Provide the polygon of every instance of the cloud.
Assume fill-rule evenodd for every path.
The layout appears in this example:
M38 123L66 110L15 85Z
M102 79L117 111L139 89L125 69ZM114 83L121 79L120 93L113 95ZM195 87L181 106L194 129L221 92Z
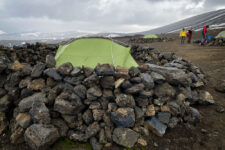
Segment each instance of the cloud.
M9 32L36 31L44 32L55 31L67 31L76 30L92 32L102 32L106 31L110 32L133 32L142 31L168 24L179 20L205 12L225 7L225 1L223 0L171 0L99 0L0 0L0 29Z

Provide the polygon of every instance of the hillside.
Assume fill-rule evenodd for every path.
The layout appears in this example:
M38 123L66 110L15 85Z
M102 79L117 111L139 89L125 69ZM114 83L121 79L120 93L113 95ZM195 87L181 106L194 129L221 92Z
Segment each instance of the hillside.
M209 12L185 19L168 25L151 30L145 31L146 32L141 32L141 34L151 34L170 33L176 33L180 31L183 27L187 28L192 27L195 31L199 31L205 25L210 25L210 28L214 29L221 28L225 27L225 9L221 9L223 10L220 10Z

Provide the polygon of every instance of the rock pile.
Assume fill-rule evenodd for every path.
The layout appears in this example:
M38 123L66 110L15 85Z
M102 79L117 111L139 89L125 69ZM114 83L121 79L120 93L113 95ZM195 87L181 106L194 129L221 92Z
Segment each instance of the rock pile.
M225 39L223 38L215 38L217 39L213 39L207 42L209 43L206 45L211 46L225 46Z
M55 56L56 51L58 47L57 45L41 43L38 43L34 44L27 44L20 46L15 46L11 48L0 46L0 59L2 55L3 57L7 56L9 59L13 60L17 60L22 63L29 63L30 65L34 65L40 62L45 63L45 59L46 55L50 55Z
M130 43L140 43L138 44L142 43L140 44L146 43L161 42L166 42L175 40L172 38L163 37L165 38L132 38L127 42Z
M156 59L159 63L141 65L137 68L133 67L129 68L117 67L107 64L99 65L94 69L86 67L75 67L70 63L66 63L56 68L53 56L46 56L46 63L37 63L32 67L28 64L17 61L13 62L7 59L0 58L0 135L8 128L12 131L11 140L13 144L21 143L25 141L32 149L46 149L61 137L67 137L71 140L85 142L89 141L94 149L101 149L103 144L108 145L113 142L125 147L132 147L137 143L143 146L147 145L147 138L150 131L159 136L163 136L166 132L167 128L174 128L178 123L197 124L200 119L200 115L197 109L191 107L191 104L210 104L214 103L212 96L206 91L200 89L205 83L204 75L199 68L185 60L178 58L173 54L169 54L154 53ZM142 53L140 49L136 52L134 47L132 53L135 58L139 58Z

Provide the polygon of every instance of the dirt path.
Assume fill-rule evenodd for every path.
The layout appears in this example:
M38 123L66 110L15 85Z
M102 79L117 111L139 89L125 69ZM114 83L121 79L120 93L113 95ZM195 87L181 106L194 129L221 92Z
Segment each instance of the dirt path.
M162 51L173 52L182 57L192 62L203 70L207 76L208 81L209 80L208 84L206 88L213 96L217 104L210 106L197 106L202 116L201 123L195 128L191 130L182 129L181 127L176 130L178 131L169 131L167 135L163 139L164 142L167 137L170 141L168 144L168 142L163 145L160 145L158 149L163 149L168 147L170 149L179 149L210 150L225 150L225 113L219 113L215 110L221 106L225 109L225 94L218 93L213 89L219 80L225 80L225 48L219 47L209 47L201 46L193 44L187 44L181 45L178 40L170 42L152 43L144 46L152 47L158 50Z

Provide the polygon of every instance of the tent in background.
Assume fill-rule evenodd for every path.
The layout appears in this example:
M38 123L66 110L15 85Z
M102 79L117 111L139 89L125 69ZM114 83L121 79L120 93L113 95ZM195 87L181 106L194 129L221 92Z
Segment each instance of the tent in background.
M71 62L74 66L85 66L93 68L99 64L112 64L115 66L127 67L128 68L133 67L131 66L137 67L138 65L130 54L130 48L120 45L108 39L98 38L86 38L82 39L79 39L67 45L60 46L58 49L55 57L57 66L67 62Z
M216 37L217 38L225 38L225 31L223 31L219 33Z
M158 38L158 36L154 34L148 34L150 35L145 35L144 38L148 38L153 39Z

